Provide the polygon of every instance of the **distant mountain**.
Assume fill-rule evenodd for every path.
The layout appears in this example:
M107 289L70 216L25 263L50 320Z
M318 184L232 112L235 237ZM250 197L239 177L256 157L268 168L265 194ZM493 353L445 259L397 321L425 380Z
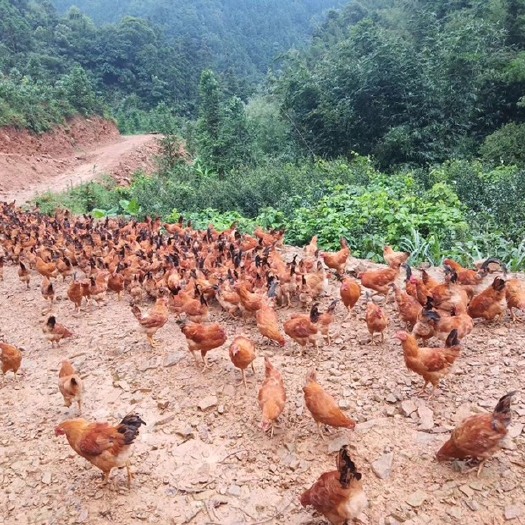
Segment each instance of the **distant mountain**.
M192 46L209 57L209 66L220 71L230 71L239 76L251 78L265 74L275 57L293 47L300 47L308 41L316 25L322 22L324 12L348 4L347 0L142 0L52 0L60 12L65 12L74 5L88 15L98 24L116 23L126 16L134 16L143 18L163 29L168 37L180 43L191 42Z

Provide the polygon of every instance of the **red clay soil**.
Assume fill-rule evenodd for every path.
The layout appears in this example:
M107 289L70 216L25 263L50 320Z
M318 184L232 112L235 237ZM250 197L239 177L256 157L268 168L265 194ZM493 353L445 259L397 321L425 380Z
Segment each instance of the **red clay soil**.
M133 174L140 170L150 175L155 169L157 157L160 151L158 136L148 135L121 136L113 122L96 117L89 119L77 118L49 133L38 135L22 130L11 128L0 129L0 199L10 201L16 198L18 203L24 203L47 191L60 192L103 175L109 175L116 179L119 184L128 185Z

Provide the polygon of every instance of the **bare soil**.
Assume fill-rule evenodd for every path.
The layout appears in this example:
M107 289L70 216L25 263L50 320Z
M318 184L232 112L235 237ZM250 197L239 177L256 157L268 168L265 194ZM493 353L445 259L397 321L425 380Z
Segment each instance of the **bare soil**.
M85 119L76 118L67 124L43 135L39 135L10 128L0 128L0 199L7 201L17 200L19 204L29 202L38 195L49 191L61 192L106 174L116 179L119 184L128 185L134 172L141 170L146 173L151 173L155 166L155 159L160 149L157 135L146 135L121 136L114 123L99 118Z
M0 284L0 332L6 340L24 348L23 377L18 385L9 373L0 389L0 524L221 524L225 525L267 523L294 525L328 523L300 505L297 497L323 472L334 469L335 452L346 442L353 448L353 457L362 474L370 505L360 521L371 524L478 524L525 523L524 456L525 396L520 391L513 404L513 422L504 449L488 462L479 479L474 472L463 474L435 461L433 456L458 421L474 412L491 411L502 394L522 387L525 370L525 329L523 323L479 324L465 342L462 354L437 397L429 401L415 397L422 381L405 368L401 348L392 335L401 327L390 303L386 308L392 319L384 345L371 345L363 318L364 298L357 307L357 318L342 322L346 313L339 309L331 346L325 346L316 363L312 356L300 358L290 341L283 350L266 344L251 323L232 322L216 307L212 317L225 325L230 339L244 333L257 341L258 354L246 393L228 356L228 344L209 353L211 368L204 373L197 367L173 318L157 335L163 346L151 351L126 301L110 296L107 305L87 307L77 317L66 295L67 283L57 283L56 292L61 298L53 309L58 318L77 335L57 349L52 349L40 330L46 316L38 275L27 292L18 280L15 267L5 267L5 281ZM54 436L54 426L64 419L78 416L76 408L65 408L57 385L59 362L69 357L84 377L86 389L84 418L116 422L133 409L148 423L141 431L132 460L135 477L130 492L126 489L124 471L113 472L116 489L101 488L100 472L72 451L64 438ZM307 371L316 364L319 381L359 423L355 431L333 431L324 442L304 405L302 388ZM264 376L263 356L269 356L284 376L289 399L273 440L261 432L257 392ZM377 479L370 463L393 451L392 471L388 479ZM339 293L332 283L324 307ZM280 309L279 315L284 321L292 312ZM406 401L414 401L415 407L407 408Z

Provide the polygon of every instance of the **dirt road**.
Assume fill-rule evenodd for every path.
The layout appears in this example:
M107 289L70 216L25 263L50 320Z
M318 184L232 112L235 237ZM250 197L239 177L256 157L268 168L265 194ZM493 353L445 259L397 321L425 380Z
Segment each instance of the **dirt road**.
M0 199L8 201L16 200L20 204L27 203L39 195L49 191L60 192L94 179L104 174L111 174L122 169L126 164L127 172L142 168L151 161L151 155L147 153L156 147L158 136L154 135L135 135L133 136L120 136L109 144L97 145L78 151L75 155L55 158L49 155L40 156L0 153ZM145 153L136 156L137 150Z

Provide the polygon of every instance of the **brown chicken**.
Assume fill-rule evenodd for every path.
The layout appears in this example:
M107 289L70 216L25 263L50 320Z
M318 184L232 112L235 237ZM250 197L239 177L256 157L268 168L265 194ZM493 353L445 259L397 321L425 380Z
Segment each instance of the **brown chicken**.
M92 423L80 418L65 421L55 428L55 436L65 435L72 449L78 454L102 471L104 482L108 483L111 472L114 468L127 468L128 489L130 487L132 478L129 459L132 453L132 445L139 433L140 426L147 424L136 414L131 414L124 417L118 426L112 426L107 423Z
M340 289L340 296L343 303L348 311L346 318L350 316L352 310L358 301L361 295L361 287L359 283L355 280L350 277L344 277Z
M8 371L12 371L14 375L16 380L18 381L17 373L21 365L22 359L22 354L21 350L14 346L6 343L0 342L0 362L2 366L2 371L4 376Z
M419 315L423 308L417 299L411 296L401 289L394 283L391 284L394 291L395 300L397 305L400 318L405 322L409 330L412 330L416 323Z
M344 445L339 451L336 462L337 470L323 473L312 487L301 495L300 502L303 507L312 506L333 525L344 525L359 516L369 504L361 482L362 475L357 470L355 465L349 456L348 445Z
M63 325L58 323L55 316L50 316L46 323L43 327L43 331L46 337L50 342L53 348L55 345L58 347L62 339L68 338L73 336L74 334Z
M284 333L301 346L302 351L305 349L306 345L310 344L318 350L318 328L317 323L320 316L318 309L318 305L316 302L312 307L309 315L299 314L293 315L289 320L284 323Z
M226 342L227 338L225 330L217 323L207 325L194 323L184 320L176 320L187 341L189 351L192 353L196 363L198 366L198 360L196 354L200 350L204 368L208 368L207 352L212 350L221 346Z
M458 334L458 339L461 340L472 332L474 325L473 319L468 315L464 306L459 306L449 315L442 314L435 330L435 335L442 340L445 341L451 331L456 329Z
M245 373L246 368L251 365L253 373L255 374L253 363L256 357L255 344L249 339L242 336L238 336L233 341L229 349L229 355L231 360L235 367L240 369L242 374L242 380L246 391L247 388Z
M265 299L265 295L258 293L254 293L249 290L245 283L241 282L235 285L234 289L238 293L240 300L240 307L244 315L251 316L255 315L255 311L259 310L262 304Z
M384 247L383 253L384 259L387 265L391 268L397 268L403 264L407 262L411 255L409 252L396 252L388 245Z
M73 279L71 283L68 288L67 294L69 299L75 304L75 310L77 313L80 309L83 297L83 291L81 282L76 280L76 274L74 274Z
M378 293L386 296L385 302L387 300L391 290L389 284L393 282L399 274L399 267L395 268L391 268L372 270L363 272L358 275L361 281L362 286L375 291Z
M35 267L38 273L40 273L43 277L52 278L56 277L58 274L58 270L55 263L46 263L41 257L37 256L36 261Z
M348 259L351 254L351 251L345 238L341 238L340 241L341 249L337 252L332 253L328 252L321 252L321 256L324 262L328 268L335 270L338 274L343 275L345 272Z
M160 343L154 339L156 332L165 325L168 320L169 313L168 304L168 297L165 295L161 295L156 301L155 306L150 311L145 314L143 314L138 306L134 305L131 306L132 312L145 332L149 343L152 348L160 345Z
M404 357L407 368L422 376L425 382L424 385L418 394L422 394L425 390L428 383L432 384L432 391L429 397L432 397L439 383L440 379L449 373L453 364L460 354L460 348L456 330L453 330L449 335L445 344L447 348L429 348L419 347L414 335L403 331L398 332L396 336L401 342L403 347Z
M262 336L274 341L282 347L284 347L286 343L284 336L281 331L279 324L278 317L276 312L272 305L265 301L263 301L260 308L256 313L256 319L257 327Z
M259 405L262 411L262 416L261 427L264 432L270 432L270 438L272 438L274 433L274 425L276 421L282 413L284 409L286 400L286 393L283 380L280 373L271 363L269 359L265 356L265 377L258 394L258 399Z
M68 360L63 360L59 375L59 389L64 399L65 406L70 407L75 400L78 403L79 413L82 414L83 383L81 378L72 365Z
M473 318L482 318L489 321L493 320L497 317L501 317L504 315L506 307L506 282L503 278L496 277L491 285L479 294L473 298L468 307L467 313Z
M21 282L26 284L26 288L29 289L30 285L30 273L25 264L21 261L19 263L18 275Z
M370 299L367 305L366 316L366 322L371 338L371 343L375 345L374 334L379 332L381 336L381 343L385 342L384 341L384 332L389 324L389 319L386 315L381 307L377 305Z
M505 289L507 306L511 316L513 322L516 320L516 316L514 312L514 308L525 312L525 281L518 279L510 279L506 281Z
M340 300L336 299L337 300L332 301L325 312L320 315L317 323L319 330L329 346L331 344L330 329L335 317L334 312Z
M501 398L491 414L479 414L471 416L462 421L453 431L449 440L441 447L436 456L439 461L458 459L466 459L480 461L478 472L479 477L485 461L497 452L503 439L507 434L511 419L510 407L512 398L517 392L511 392Z
M41 288L41 293L45 301L49 301L49 309L52 309L53 303L55 298L55 294L53 286L51 282L47 277L43 277Z
M339 407L335 399L322 388L317 381L315 368L308 373L306 380L306 384L303 388L305 403L313 418L316 422L320 436L324 439L324 436L321 425L325 425L337 428L342 428L355 429L356 422L347 416Z
M432 338L436 333L437 326L442 317L438 313L431 309L432 305L430 301L426 308L422 308L419 314L415 325L412 330L412 334L418 339L427 340Z
M463 285L475 286L481 283L485 275L485 272L483 267L479 270L475 270L467 269L463 267L458 263L450 259L444 259L443 264L447 273L447 268L450 268L456 272L457 276L457 283Z

